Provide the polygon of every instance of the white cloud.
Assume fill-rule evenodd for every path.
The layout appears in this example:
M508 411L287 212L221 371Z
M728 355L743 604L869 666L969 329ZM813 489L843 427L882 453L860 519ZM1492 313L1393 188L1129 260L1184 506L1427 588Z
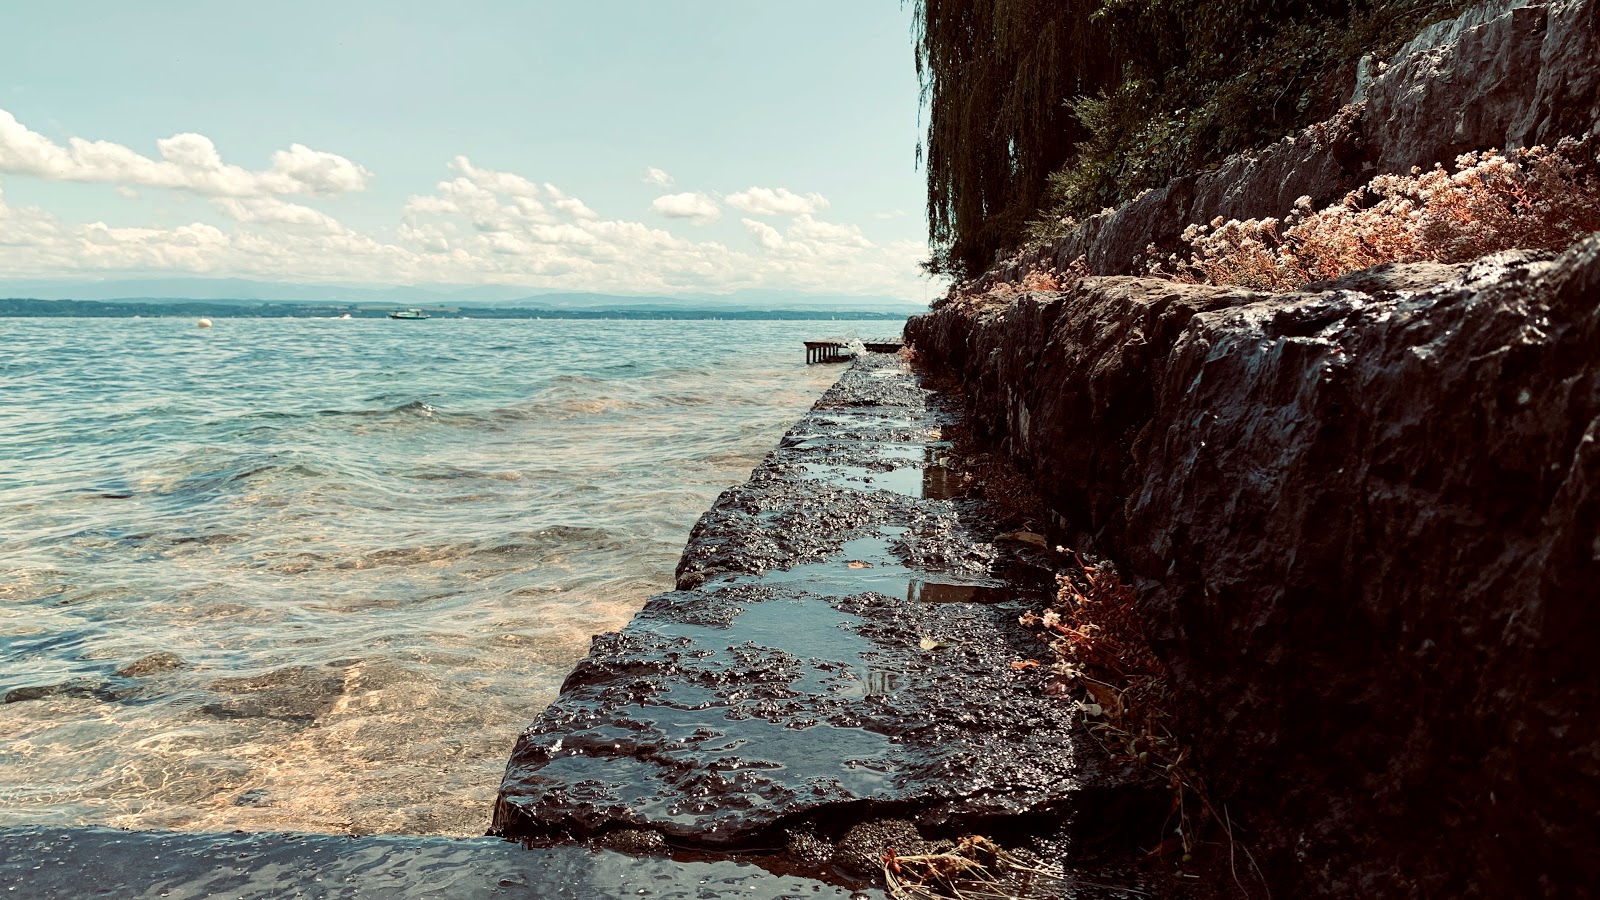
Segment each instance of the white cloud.
M27 175L56 181L105 182L182 190L210 196L250 197L277 194L329 195L364 189L372 173L345 158L296 144L272 154L270 168L257 172L224 162L212 141L201 134L182 133L156 141L160 159L148 158L121 144L72 137L65 148L22 125L12 114L0 108L0 172Z
M331 153L313 150L296 142L287 150L275 151L271 157L272 167L263 178L264 185L273 193L294 193L331 195L364 190L371 175L366 169L341 156ZM210 141L202 138L209 148Z
M795 216L813 213L830 206L829 201L820 194L814 193L800 195L783 188L771 189L759 187L752 187L747 190L729 195L724 198L728 204L754 215L783 216Z
M873 246L857 225L829 223L816 220L809 215L801 215L791 224L788 237L815 246L829 246L865 249Z
M551 196L553 205L558 209L576 218L583 219L599 219L598 215L591 210L579 200L566 195L551 183L545 183L544 187L547 193Z
M465 216L480 231L498 231L534 223L552 223L557 219L539 199L542 189L535 183L519 175L475 167L466 156L456 156L448 166L460 175L452 180L438 182L434 195L409 197L403 211L411 217L421 214Z
M35 277L202 274L286 281L388 284L496 283L548 289L651 293L728 290L758 287L924 297L925 289L915 264L927 251L913 240L878 245L854 224L827 222L803 212L777 227L754 217L741 219L747 238L731 246L715 240L687 239L670 230L722 213L714 197L695 193L662 196L653 205L668 227L603 217L581 201L546 182L478 166L464 155L449 162L447 175L431 191L408 197L392 226L363 232L338 222L315 198L294 203L277 194L211 195L209 205L216 221L147 228L143 222L65 222L37 207L7 206L0 195L0 269L10 277ZM214 169L198 142L170 155L193 169ZM318 181L317 166L285 166L306 184ZM139 215L136 210L118 208L117 216Z
M718 220L722 213L717 203L706 194L689 192L657 197L651 204L651 209L665 217L687 219L696 224L709 224Z
M470 183L488 192L505 194L516 197L535 198L539 195L539 188L537 184L523 177L510 173L478 168L472 164L469 158L463 155L457 155L449 166L460 174Z
M646 168L643 182L663 188L669 188L673 186L674 178L662 169L651 166Z
M309 227L331 232L341 232L345 230L336 220L324 213L306 206L290 203L274 197L244 198L221 197L213 199L213 205L230 218L240 223Z
M781 233L769 224L755 220L746 218L741 220L748 233L764 248L768 250L777 250L783 247L785 240Z

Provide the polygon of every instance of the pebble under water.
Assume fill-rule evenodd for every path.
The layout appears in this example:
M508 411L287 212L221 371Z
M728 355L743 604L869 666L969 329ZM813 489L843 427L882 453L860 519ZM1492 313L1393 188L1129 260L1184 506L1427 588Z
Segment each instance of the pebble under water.
M690 526L722 489L738 483L838 374L837 366L804 367L800 341L839 333L893 334L899 323L223 319L207 330L181 319L11 320L0 322L0 696L0 826L27 824L463 835L482 834L514 737L548 703L595 633L620 628L651 594L667 589Z

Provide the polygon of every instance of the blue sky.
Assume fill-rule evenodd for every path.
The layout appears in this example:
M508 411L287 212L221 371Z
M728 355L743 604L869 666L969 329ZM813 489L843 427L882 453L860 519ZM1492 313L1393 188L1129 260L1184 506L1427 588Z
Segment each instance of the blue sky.
M921 300L932 291L914 265L925 255L922 175L913 165L919 125L908 11L895 0L818 0L799 5L723 0L648 2L283 2L247 5L166 1L7 4L0 17L10 40L0 63L0 265L13 277L237 276L273 281L368 284L503 283L541 289L647 293L772 288L839 294L888 294Z

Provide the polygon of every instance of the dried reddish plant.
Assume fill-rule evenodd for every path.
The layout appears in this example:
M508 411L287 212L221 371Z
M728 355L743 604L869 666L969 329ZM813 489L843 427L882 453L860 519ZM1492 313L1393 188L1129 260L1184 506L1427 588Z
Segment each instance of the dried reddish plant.
M1164 674L1164 667L1151 650L1145 636L1142 622L1135 607L1137 594L1133 587L1124 583L1113 568L1090 565L1077 557L1078 569L1058 575L1057 604L1041 613L1027 613L1020 622L1026 627L1041 628L1052 637L1051 647L1059 658L1103 677L1124 678Z
M1167 670L1148 643L1136 606L1137 594L1107 563L1092 564L1073 553L1074 566L1057 575L1058 591L1054 603L1044 611L1024 613L1019 622L1044 634L1056 659L1051 667L1068 696L1076 693L1091 732L1109 753L1160 774L1171 792L1169 827L1174 835L1159 842L1148 854L1153 857L1176 856L1186 862L1199 847L1208 822L1220 827L1230 850L1242 851L1248 868L1263 887L1266 883L1248 848L1236 840L1231 819L1215 805L1185 746L1171 729L1171 710L1176 700L1170 689ZM1254 895L1235 867L1234 879L1245 897ZM1019 670L1033 667L1033 660L1012 663Z
M1080 256L1064 267L1060 267L1042 262L1035 262L1019 277L1013 280L1003 280L991 273L979 278L955 284L936 304L936 308L952 303L965 311L1009 304L1023 294L1033 292L1056 292L1064 290L1073 282L1089 274L1085 257ZM1027 251L1021 251L1009 264L1016 265Z
M1491 151L1459 155L1452 174L1439 165L1429 172L1414 168L1409 175L1381 175L1327 208L1315 212L1305 196L1285 218L1233 220L1190 226L1181 236L1190 249L1187 258L1175 253L1159 259L1152 246L1146 272L1182 282L1233 285L1269 290L1291 290L1313 281L1334 278L1387 262L1462 262L1505 249L1559 249L1600 228L1600 167L1589 141L1564 140L1551 149L1540 146L1503 154Z

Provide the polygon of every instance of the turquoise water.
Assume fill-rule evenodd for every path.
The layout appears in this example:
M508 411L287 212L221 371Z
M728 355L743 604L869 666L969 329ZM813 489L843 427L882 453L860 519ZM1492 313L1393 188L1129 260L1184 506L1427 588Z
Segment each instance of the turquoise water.
M594 633L619 628L650 594L666 589L690 526L721 490L738 483L837 375L837 367L804 367L800 340L866 329L868 337L898 330L878 323L222 320L208 330L181 319L0 320L0 695L0 825L31 823L449 834L480 834L512 740L549 700Z

